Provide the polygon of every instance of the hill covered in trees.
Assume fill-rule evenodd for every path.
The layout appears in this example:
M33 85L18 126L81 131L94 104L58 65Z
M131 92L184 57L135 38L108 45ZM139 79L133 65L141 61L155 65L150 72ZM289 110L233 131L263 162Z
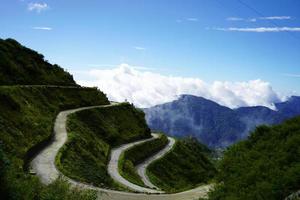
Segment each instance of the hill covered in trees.
M230 147L225 153L223 158L220 163L217 179L219 183L214 191L209 195L211 200L242 200L265 199L272 200L283 199L295 191L299 190L300 180L300 116L275 126L270 127L266 126L261 126L251 133L250 137L245 141L240 142Z
M5 39L7 40L0 39L0 85L63 85L76 86L76 84L71 74L70 74L56 64L52 65L47 61L45 60L43 55L38 53L35 51L23 46L15 40L11 39Z

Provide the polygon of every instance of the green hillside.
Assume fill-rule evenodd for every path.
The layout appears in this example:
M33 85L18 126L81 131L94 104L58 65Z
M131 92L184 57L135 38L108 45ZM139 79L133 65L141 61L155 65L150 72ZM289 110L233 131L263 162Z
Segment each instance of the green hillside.
M53 130L54 121L59 111L71 108L75 108L85 106L107 104L109 103L105 95L93 88L60 88L36 87L2 86L0 89L0 137L2 152L5 163L8 163L1 181L1 195L7 195L9 199L20 199L23 195L25 200L27 196L33 197L39 194L39 184L35 177L32 177L23 172L23 167L26 163L39 148L50 140ZM20 190L20 187L25 188Z
M202 183L206 183L212 179L216 173L216 170L214 166L207 157L208 154L210 154L210 150L196 141L195 139L183 139L176 142L175 146L172 151L162 158L152 163L147 169L147 173L152 183L162 189L168 192L175 192L182 191L193 188Z
M58 166L63 173L68 176L83 182L93 183L94 185L120 189L111 179L107 172L107 166L109 158L110 149L121 144L131 142L136 140L150 137L150 131L144 119L144 113L127 103L124 103L116 106L105 108L99 108L81 111L71 115L68 121L68 127L69 135L67 144L62 148L56 160Z
M148 158L155 154L165 147L168 143L168 139L165 135L161 134L159 137L153 140L137 145L131 148L126 151L121 155L121 159L119 165L120 174L129 181L138 185L145 186L143 182L137 173L135 169L135 165L136 166L144 161Z
M300 117L287 121L283 124L271 127L263 126L257 128L251 135L248 140L239 143L229 148L225 153L220 165L220 172L217 177L218 181L222 183L217 186L215 191L210 194L210 199L215 200L251 200L255 199L260 200L266 199L273 200L283 199L295 191L299 190L300 182Z
M44 146L49 143L52 137L54 121L58 113L63 110L85 106L96 105L109 104L109 102L104 94L95 88L82 88L76 85L71 75L58 66L49 64L42 55L23 46L14 40L10 39L4 40L0 40L0 147L0 193L1 199L25 200L40 199L96 199L94 192L79 191L78 189L71 189L69 184L61 180L58 180L48 186L42 185L37 177L30 175L27 171L27 165L32 157ZM77 86L75 87L63 87L65 86ZM29 85L38 85L36 86L27 86Z
M20 44L16 41L12 39L8 39L4 40L0 39L0 85L18 85L16 84L25 85L76 85L75 81L74 81L72 76L57 65L53 65L49 63L45 60L43 55L40 54L35 51L25 47Z

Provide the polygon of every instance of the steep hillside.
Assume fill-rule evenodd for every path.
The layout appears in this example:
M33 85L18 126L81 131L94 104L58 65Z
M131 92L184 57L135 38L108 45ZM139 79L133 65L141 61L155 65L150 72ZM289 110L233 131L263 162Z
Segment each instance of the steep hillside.
M82 88L75 83L71 75L58 66L49 64L42 55L34 51L23 46L13 39L4 40L0 39L0 145L0 193L1 199L25 200L40 199L95 199L96 197L93 192L80 191L75 188L71 189L69 184L61 180L58 180L48 186L42 185L37 177L30 175L27 171L27 165L32 157L45 145L51 141L53 129L54 121L59 111L71 108L75 108L84 106L110 104L108 100L104 94L95 88ZM64 87L66 86L77 86L75 87Z
M300 115L300 97L291 97L288 101L275 104L277 110L272 110L266 107L259 106L253 107L243 107L236 109L231 109L220 105L212 101L199 97L188 95L182 95L179 99L172 102L145 109L146 117L147 122L151 129L158 131L162 131L170 135L182 137L193 136L197 138L202 142L207 145L214 148L225 147L247 137L250 131L252 131L256 126L264 124L270 125L273 124L277 124L288 118L295 116Z
M75 81L74 81L72 76L57 65L53 65L49 63L45 60L43 55L40 54L35 51L25 47L20 44L16 41L12 39L8 39L4 40L0 39L0 85L60 85L76 85Z
M210 194L210 200L233 200L231 199L242 200L265 199L272 200L283 199L290 194L299 190L300 180L300 117L286 121L282 124L272 127L262 126L257 128L250 136L248 140L236 144L232 146L225 152L224 157L221 161L217 178L220 183L214 192Z
M23 172L23 166L41 146L50 140L52 132L54 121L59 111L71 108L93 105L109 104L105 95L93 88L68 88L38 87L2 86L0 89L0 141L3 154L4 162L8 164L0 167L6 166L1 182L1 196L10 199L29 199L37 198L40 194L42 187L35 177L32 177Z
M81 181L91 183L98 186L105 186L111 188L119 188L111 179L107 172L107 166L109 158L110 149L121 144L126 143L151 136L150 131L146 124L143 112L134 108L132 105L125 103L119 105L107 108L100 108L81 111L74 114L69 118L68 125L69 136L67 144L61 150L57 158L57 163L61 171L68 176Z
M147 169L147 173L152 183L162 189L168 192L175 192L182 191L193 188L202 183L206 183L212 179L216 175L216 170L214 166L208 158L208 156L211 153L209 149L194 139L185 139L183 140L179 140L177 141L173 150L164 157L152 163Z

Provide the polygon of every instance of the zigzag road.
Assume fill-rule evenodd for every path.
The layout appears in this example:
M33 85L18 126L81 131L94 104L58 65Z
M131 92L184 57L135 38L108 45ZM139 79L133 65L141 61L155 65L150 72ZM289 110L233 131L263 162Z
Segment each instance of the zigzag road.
M104 107L109 107L117 104L112 104L110 105L106 105L86 107L64 111L59 113L56 119L54 127L54 139L52 143L47 146L32 160L31 165L32 169L33 169L44 184L49 184L60 176L60 175L66 179L74 186L78 186L85 189L90 189L94 190L99 191L99 199L104 200L196 200L202 197L206 197L209 190L212 186L210 185L201 186L197 188L187 191L179 193L173 194L145 194L148 193L161 193L161 191L147 188L144 189L147 189L146 193L134 193L117 191L111 190L95 187L91 185L79 182L66 177L59 172L55 165L55 158L60 148L64 145L67 140L66 121L69 114L88 109ZM119 148L115 149L116 150L120 149L119 155L124 151L124 145ZM141 140L140 142L145 142L145 140ZM133 146L130 142L129 146Z

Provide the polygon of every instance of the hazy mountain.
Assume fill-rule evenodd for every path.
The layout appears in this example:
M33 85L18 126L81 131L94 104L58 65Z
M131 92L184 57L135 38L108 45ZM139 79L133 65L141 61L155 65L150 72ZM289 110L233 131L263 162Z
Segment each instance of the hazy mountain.
M249 132L259 125L264 124L276 124L281 122L286 119L300 114L300 97L291 97L288 101L276 104L277 112L266 107L261 106L251 107L243 107L236 109L231 109L204 98L190 95L183 95L177 100L145 109L146 119L151 129L162 131L170 135L181 137L188 136L194 136L210 147L225 147L248 136Z

